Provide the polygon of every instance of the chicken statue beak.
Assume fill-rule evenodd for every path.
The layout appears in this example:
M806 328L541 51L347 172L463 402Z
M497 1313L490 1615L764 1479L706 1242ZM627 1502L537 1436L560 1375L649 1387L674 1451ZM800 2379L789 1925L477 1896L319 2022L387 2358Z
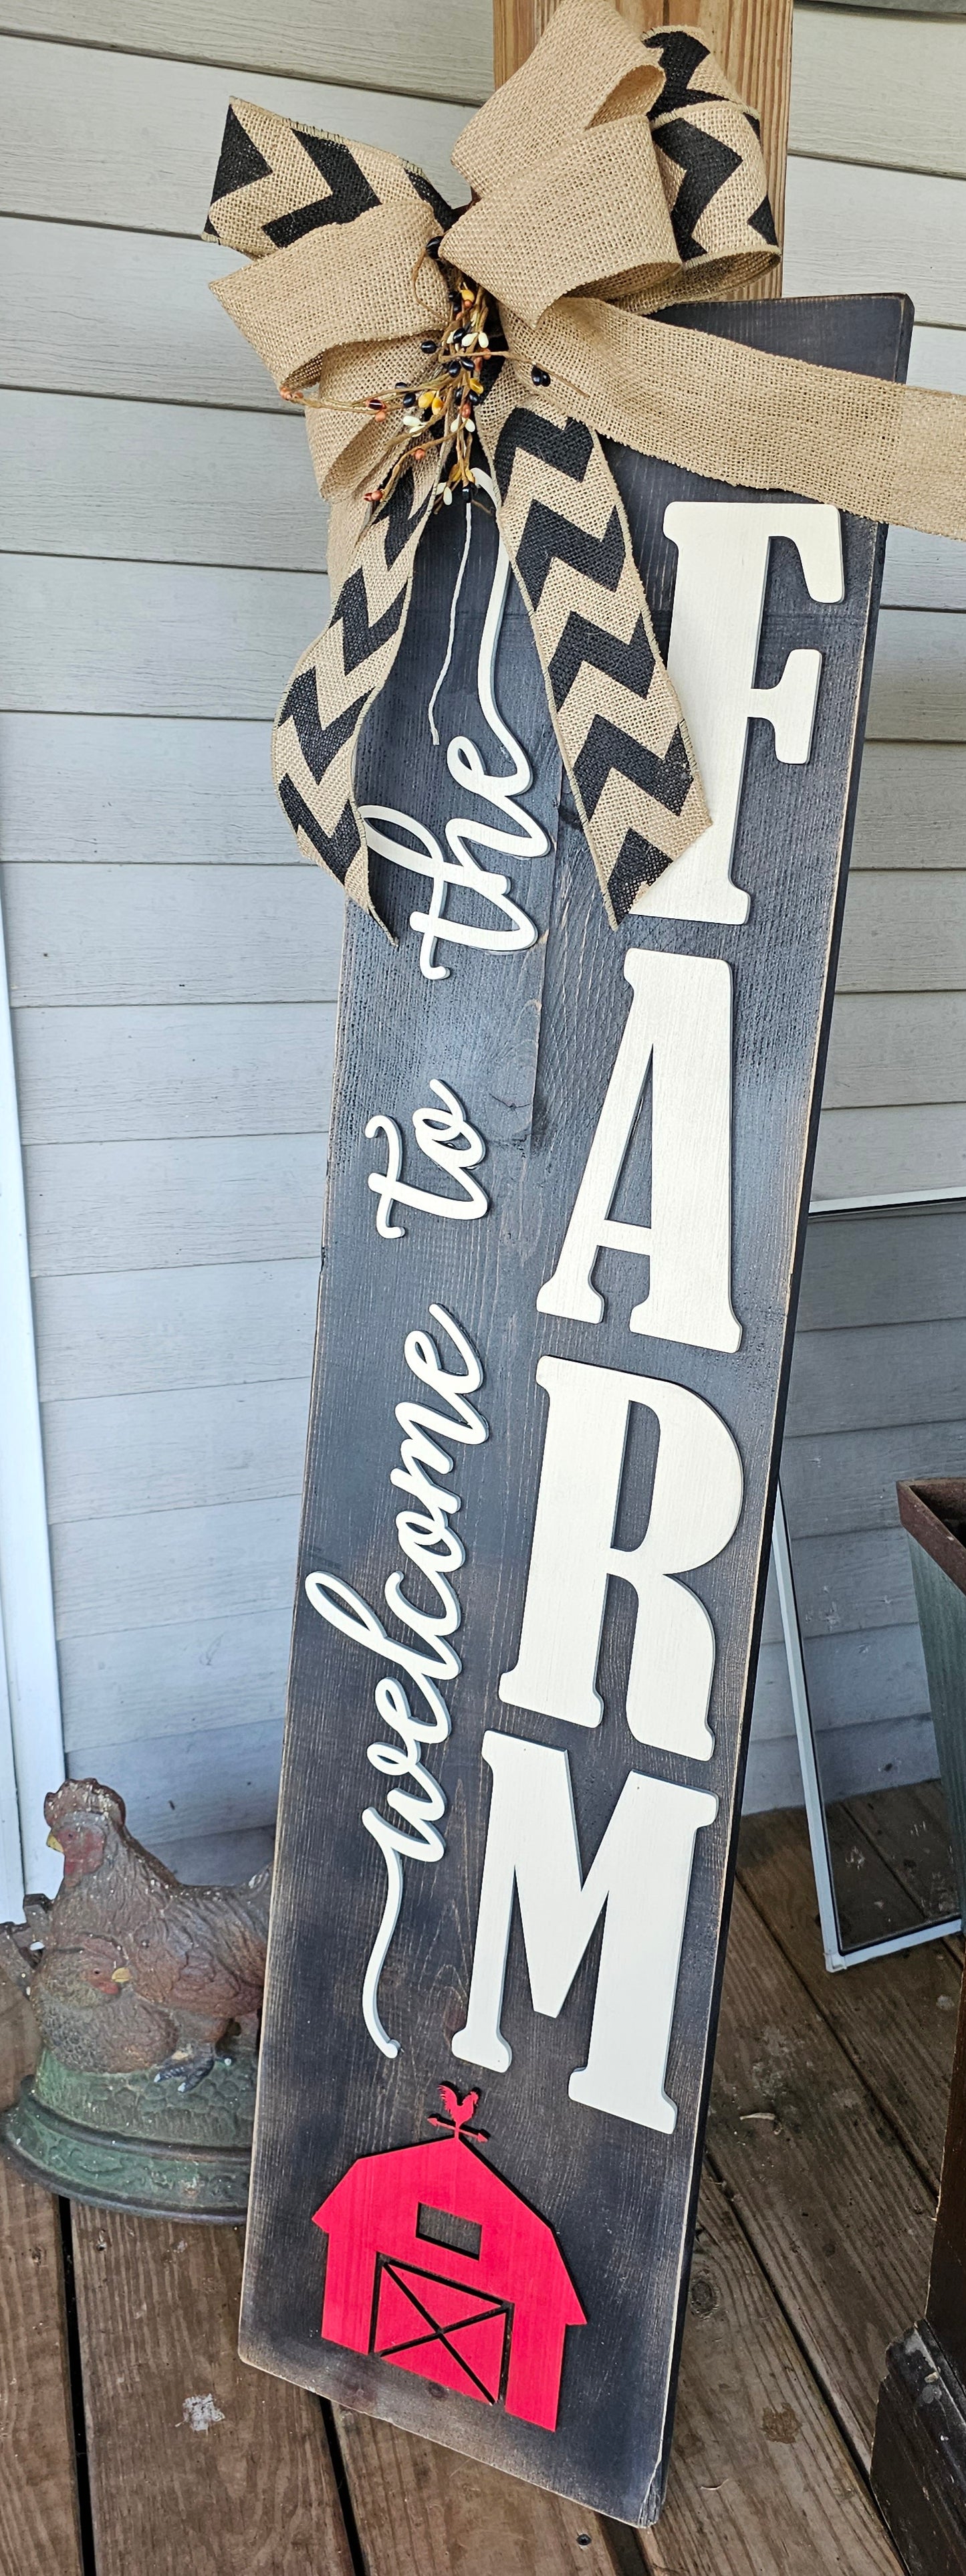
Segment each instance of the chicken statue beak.
M53 1830L48 1833L46 1840L47 1847L61 1854L63 1849L62 1844Z
M120 1965L112 1973L112 1980L116 1985L121 1986L131 1981L131 1973L128 1967Z

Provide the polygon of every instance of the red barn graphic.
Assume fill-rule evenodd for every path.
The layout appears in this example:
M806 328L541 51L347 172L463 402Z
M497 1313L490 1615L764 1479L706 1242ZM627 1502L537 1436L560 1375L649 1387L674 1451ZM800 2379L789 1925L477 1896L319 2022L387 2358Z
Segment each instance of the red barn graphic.
M509 2413L552 2431L556 2426L566 2328L587 2321L550 2228L477 2153L468 2141L483 2136L466 2128L479 2096L474 2092L461 2101L448 2086L439 2087L447 2112L446 2137L357 2160L314 2214L314 2222L329 2233L329 2245L321 2333L356 2352L369 2353L484 2403L503 2402Z

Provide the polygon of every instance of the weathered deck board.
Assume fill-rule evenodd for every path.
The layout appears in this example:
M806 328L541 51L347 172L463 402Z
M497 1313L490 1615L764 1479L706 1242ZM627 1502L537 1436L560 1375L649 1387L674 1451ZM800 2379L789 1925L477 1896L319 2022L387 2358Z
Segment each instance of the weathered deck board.
M97 2576L272 2576L351 2576L351 2561L320 2409L310 2395L241 2365L236 2351L241 2262L241 2230L141 2219L74 2205L75 2266Z
M613 2564L599 2520L575 2505L365 2416L337 2409L334 2416L368 2576L564 2576L564 2571L580 2569L580 2576L613 2576Z
M707 2175L702 2191L678 2394L675 2441L665 2510L655 2528L640 2537L643 2559L652 2576L833 2576L898 2576L898 2560L776 2300L720 2190Z
M739 1880L827 2023L933 2188L938 2189L956 2025L959 1967L946 1943L931 1944L829 1976L824 1966L806 1826L802 1811L780 1811L747 1819L741 1831ZM863 1876L874 1884L880 1856L866 1843Z
M0 2568L5 2576L81 2576L70 2396L67 2370L61 2242L57 2202L0 2162ZM12 2101L33 2057L28 2019L12 1986L0 1976L0 2105Z
M708 2154L771 2281L849 2442L867 2465L885 2350L923 2308L934 2214L933 2196L783 1953L739 1886L733 1907L708 2135Z
M939 1782L926 1782L903 1792L901 1799L882 1793L850 1800L850 1810L861 1830L887 1860L899 1883L911 1891L927 1917L938 1919L960 1912L947 1819Z

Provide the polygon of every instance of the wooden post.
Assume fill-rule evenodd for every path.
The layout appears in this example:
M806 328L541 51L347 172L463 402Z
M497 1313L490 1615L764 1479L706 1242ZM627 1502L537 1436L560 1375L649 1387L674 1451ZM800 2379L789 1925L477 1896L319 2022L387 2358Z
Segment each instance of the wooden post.
M623 15L643 33L660 23L694 25L710 45L728 79L761 120L761 135L771 202L780 241L783 236L792 39L792 0L662 0L617 0ZM494 75L497 86L507 79L527 57L550 18L557 0L494 0ZM746 291L755 296L781 293L780 267Z

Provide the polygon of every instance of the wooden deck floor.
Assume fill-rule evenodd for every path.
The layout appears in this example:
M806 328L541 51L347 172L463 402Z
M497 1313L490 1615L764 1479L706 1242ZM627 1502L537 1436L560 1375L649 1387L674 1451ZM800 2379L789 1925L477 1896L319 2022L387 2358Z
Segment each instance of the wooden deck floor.
M790 1813L746 1821L730 1944L668 2500L659 2526L638 2536L244 2368L234 2353L242 2246L239 2231L139 2221L53 2201L0 2165L0 2576L240 2576L585 2576L848 2576L897 2576L898 2565L865 2480L885 2347L922 2311L956 2021L961 1945L931 1945L831 1978L824 1972L803 1820ZM905 1868L903 1834L883 1836L881 1801L841 1814L857 1897L873 1921ZM20 2005L9 1987L0 2001L0 2062L10 2098L26 2045ZM903 1792L908 1849L930 1832L928 1805Z

